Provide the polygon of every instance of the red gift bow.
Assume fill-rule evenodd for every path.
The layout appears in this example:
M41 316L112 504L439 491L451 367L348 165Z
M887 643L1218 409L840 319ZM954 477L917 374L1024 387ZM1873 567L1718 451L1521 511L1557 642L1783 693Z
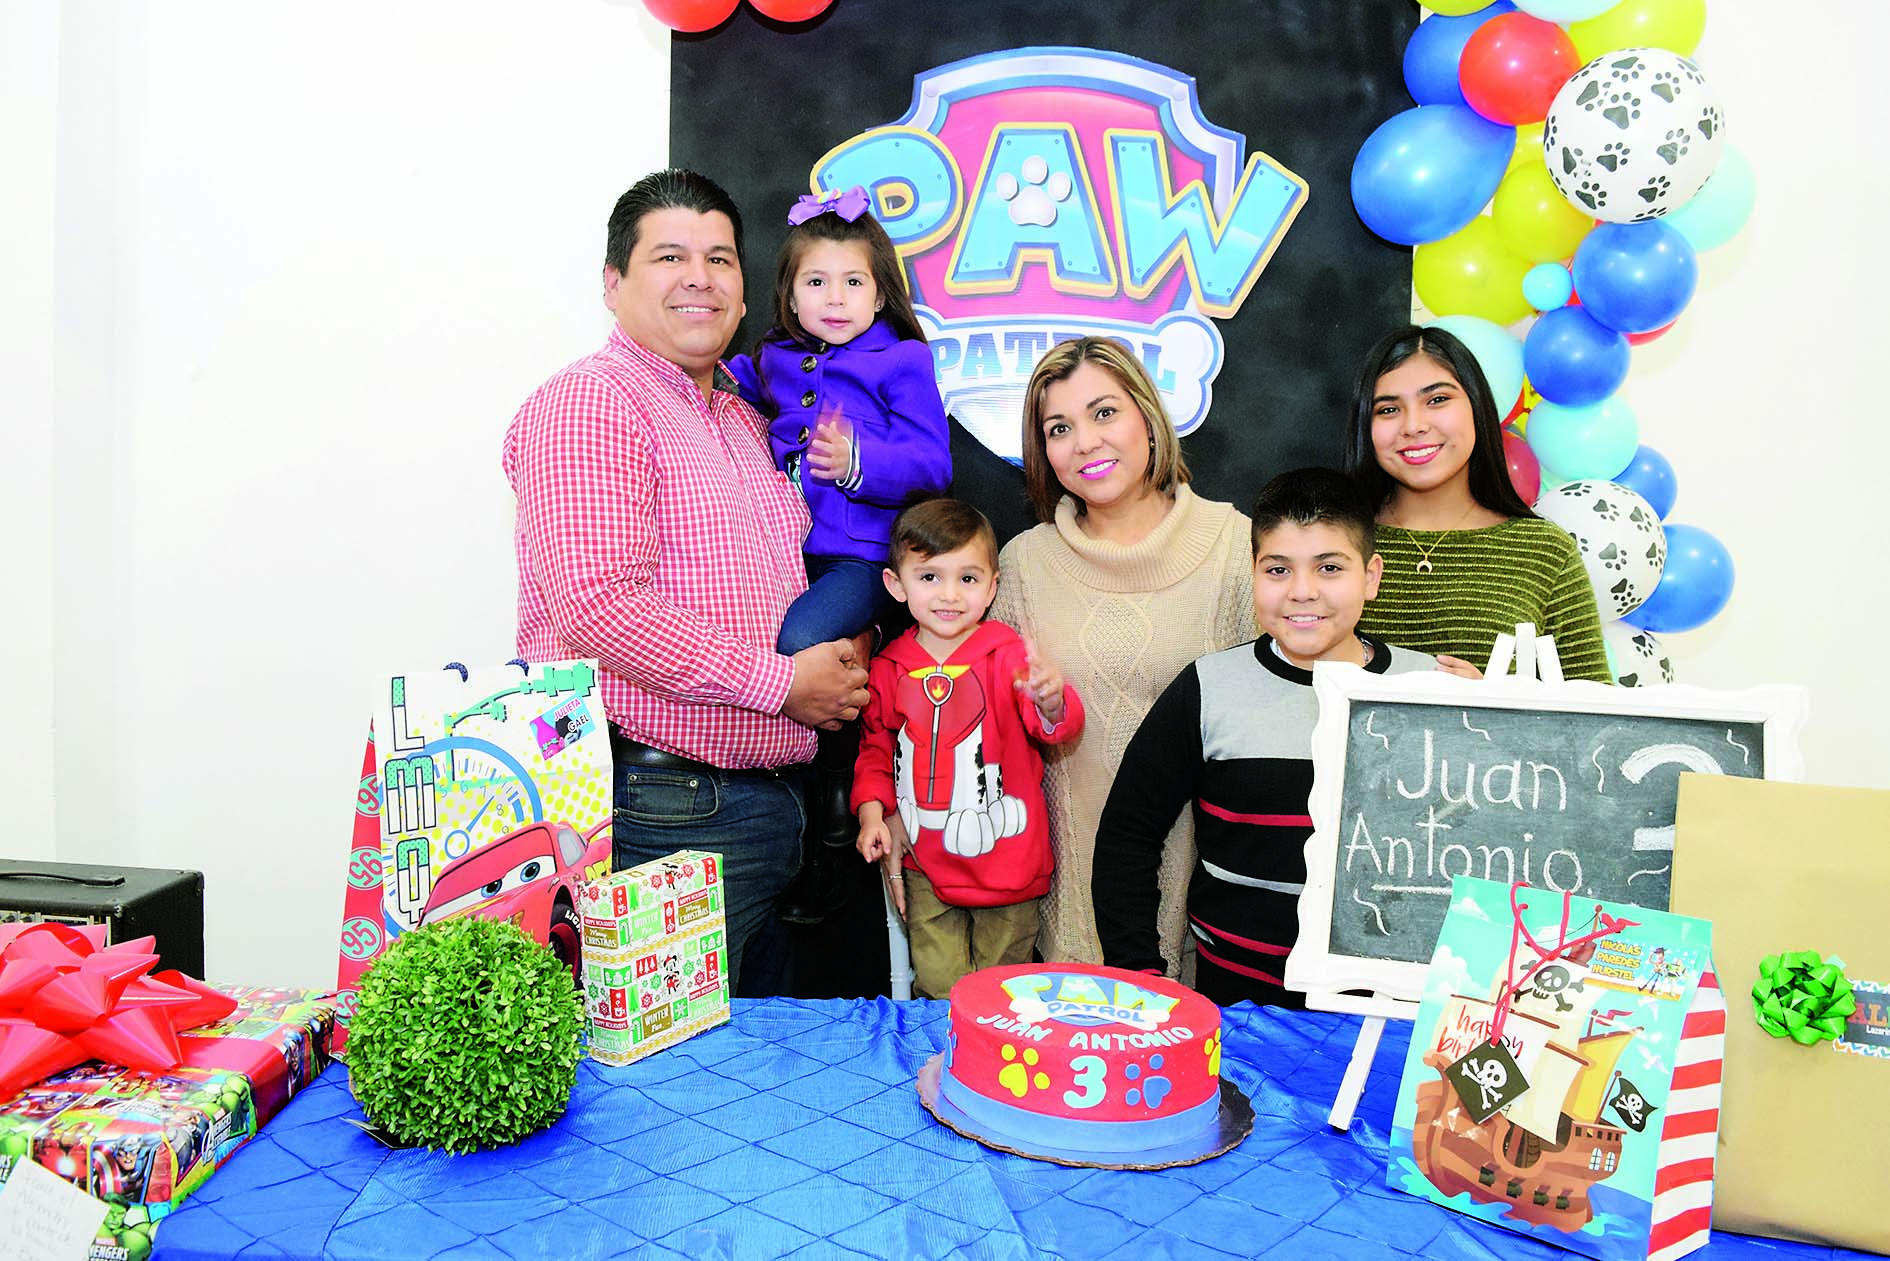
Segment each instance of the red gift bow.
M94 1058L144 1072L175 1068L183 1056L176 1032L226 1018L237 1007L234 999L175 970L150 973L158 959L150 936L107 946L105 925L0 924L0 1102L63 1069Z

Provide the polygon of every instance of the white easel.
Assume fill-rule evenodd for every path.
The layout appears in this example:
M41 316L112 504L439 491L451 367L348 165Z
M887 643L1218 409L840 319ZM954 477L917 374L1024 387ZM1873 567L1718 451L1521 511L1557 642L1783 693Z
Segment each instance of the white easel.
M1349 1129L1388 1018L1414 1021L1420 1004L1383 995L1333 994L1307 994L1309 1008L1358 1014L1364 1017L1347 1067L1328 1115L1329 1124L1339 1130ZM1518 623L1514 634L1498 634L1484 672L1484 684L1505 678L1514 664L1516 677L1558 686L1565 682L1553 637L1537 637L1533 623Z

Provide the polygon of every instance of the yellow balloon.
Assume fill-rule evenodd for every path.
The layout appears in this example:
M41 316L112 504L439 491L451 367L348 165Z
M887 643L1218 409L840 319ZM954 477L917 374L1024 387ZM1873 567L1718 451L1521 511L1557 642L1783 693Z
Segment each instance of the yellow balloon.
M1532 310L1522 293L1522 282L1531 262L1507 249L1491 219L1482 215L1451 236L1415 247L1412 279L1420 301L1436 315L1470 314L1505 326L1527 316Z
M1510 170L1532 158L1540 162L1543 158L1543 137L1546 123L1541 121L1522 125L1516 128L1515 144L1509 163Z
M1420 0L1421 6L1434 13L1445 16L1459 16L1479 11L1489 6L1494 0Z
M1705 0L1621 0L1614 7L1593 18L1566 27L1584 64L1617 49L1633 47L1659 47L1690 57L1702 37L1706 20Z
M1538 151L1534 161L1514 166L1499 186L1492 203L1492 219L1505 248L1533 262L1558 261L1569 258L1596 222L1571 204L1557 189Z

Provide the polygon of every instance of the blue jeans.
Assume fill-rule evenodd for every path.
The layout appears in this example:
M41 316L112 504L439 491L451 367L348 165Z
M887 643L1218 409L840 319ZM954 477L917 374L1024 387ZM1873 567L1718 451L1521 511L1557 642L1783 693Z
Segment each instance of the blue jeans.
M791 980L791 945L775 914L775 900L800 866L804 811L803 771L795 767L776 777L623 765L615 769L615 805L612 831L614 868L622 871L687 848L716 853L722 857L730 993L742 997L789 996Z
M817 644L854 636L881 619L894 603L881 578L882 565L857 559L807 556L806 563L810 586L787 610L777 643L777 651L789 656Z

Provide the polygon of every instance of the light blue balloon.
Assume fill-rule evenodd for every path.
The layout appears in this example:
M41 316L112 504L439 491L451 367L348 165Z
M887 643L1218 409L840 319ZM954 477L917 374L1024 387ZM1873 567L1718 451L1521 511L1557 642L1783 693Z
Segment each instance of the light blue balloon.
M1566 480L1597 479L1610 481L1627 468L1639 448L1637 420L1632 410L1616 396L1591 405L1574 407L1544 401L1531 410L1525 437L1544 470Z
M1664 527L1667 540L1667 558L1660 581L1646 601L1622 619L1633 626L1658 633L1682 632L1695 629L1719 614L1731 596L1735 575L1731 554L1717 538L1699 527L1671 522Z
M1567 267L1561 263L1543 262L1531 268L1524 277L1523 292L1526 301L1538 311L1554 310L1566 305L1574 291L1573 279Z
M1520 396L1525 378L1522 341L1492 321L1469 315L1457 314L1437 318L1428 325L1451 333L1469 350L1483 372L1495 403L1499 420L1505 418Z
M1464 105L1422 105L1387 118L1363 143L1352 167L1351 192L1356 210L1367 227L1380 237L1401 245L1424 244L1454 234L1482 211L1503 179L1514 147L1515 129L1488 121Z
M1698 251L1710 250L1724 244L1740 231L1751 214L1756 198L1755 175L1750 162L1737 147L1728 142L1723 145L1721 156L1713 174L1694 196L1680 207L1664 216L1662 221L1675 229Z
M1545 21L1564 24L1590 19L1615 7L1621 0L1516 0L1517 7L1532 16Z

